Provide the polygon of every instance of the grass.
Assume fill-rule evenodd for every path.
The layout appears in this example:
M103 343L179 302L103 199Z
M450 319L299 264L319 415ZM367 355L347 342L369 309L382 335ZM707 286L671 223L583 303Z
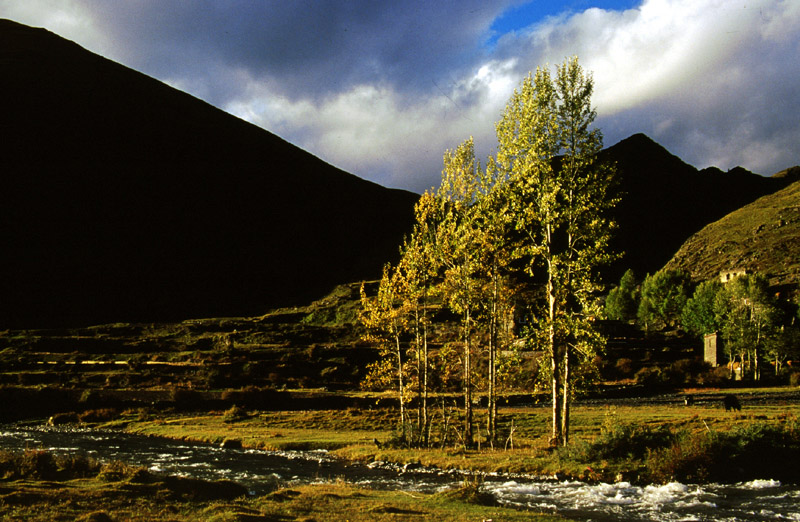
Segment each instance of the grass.
M435 519L441 521L487 520L556 522L566 520L558 516L534 514L496 506L493 498L482 490L479 483L470 483L450 491L432 495L387 491L365 490L343 482L308 485L279 490L260 497L244 497L233 485L172 477L156 477L143 470L114 463L95 469L88 477L57 480L45 480L32 475L12 480L0 479L0 519L11 521L170 521L174 522L204 520L211 522L240 521L394 521ZM0 460L3 464L14 459L5 454Z
M398 448L380 443L393 437L396 426L395 411L389 408L308 411L252 412L241 420L225 422L225 412L209 414L143 418L131 415L101 425L105 427L124 427L128 432L218 444L227 439L239 440L244 447L278 450L327 449L340 458L365 462L378 461L413 463L448 469L453 468L489 472L517 472L548 475L559 474L580 479L612 481L619 477L640 473L645 463L648 448L655 450L670 441L668 434L725 433L755 425L782 426L789 420L800 417L800 404L747 405L742 413L725 412L716 402L688 407L676 405L608 406L575 406L572 413L572 449L555 451L547 445L550 411L545 408L504 408L500 414L501 437L493 449L483 443L479 449L449 448ZM634 436L643 449L634 454L613 455L585 450L585 446L604 440L609 444L614 436L622 447ZM513 450L508 438L513 421Z

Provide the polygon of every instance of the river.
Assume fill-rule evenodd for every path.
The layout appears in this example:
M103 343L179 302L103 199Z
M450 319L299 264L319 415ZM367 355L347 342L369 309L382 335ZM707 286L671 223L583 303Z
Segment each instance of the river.
M325 451L287 452L223 449L209 445L193 444L167 439L145 437L110 431L77 430L2 426L0 430L0 449L19 451L27 448L46 449L55 453L81 453L103 461L119 460L160 473L181 475L210 480L229 479L247 486L253 494L261 494L280 486L342 479L363 487L425 492L432 492L462 483L465 476L462 472L420 468L409 469L385 463L355 464L333 459ZM486 487L501 503L541 512L556 512L576 520L593 521L764 521L787 520L800 522L800 486L783 484L768 479L730 485L715 484L703 485L673 483L659 486L637 486L624 482L613 484L589 484L573 481L546 480L522 475L490 474L484 477Z

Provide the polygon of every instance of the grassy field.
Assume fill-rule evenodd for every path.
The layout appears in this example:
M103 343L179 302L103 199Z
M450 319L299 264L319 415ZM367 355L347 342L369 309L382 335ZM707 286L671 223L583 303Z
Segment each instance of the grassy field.
M763 427L781 429L796 425L800 412L800 403L778 399L761 404L747 404L742 412L725 412L713 392L704 395L705 401L688 407L676 403L608 406L588 405L574 407L572 414L572 443L568 449L552 449L548 445L550 411L543 407L503 408L500 414L500 436L494 447L465 448L457 446L422 448L405 448L387 443L396 435L396 414L392 408L278 412L251 411L232 420L230 412L161 416L152 416L130 413L101 426L125 429L132 433L219 444L228 439L240 441L244 447L281 450L292 449L327 449L341 458L366 462L377 461L420 464L433 467L467 469L486 472L518 472L546 475L559 474L580 479L609 481L640 472L645 464L646 451L607 455L593 446L619 444L624 445L626 441L608 441L609 437L645 438L653 434L672 434L674 439L713 434L723 434ZM651 444L653 451L673 441L659 439L654 442L629 440L630 443Z
M44 452L28 452L22 456L0 455L0 464L8 477L0 481L0 519L12 521L74 521L97 522L120 521L206 521L213 522L236 521L396 521L436 519L442 521L528 521L553 522L566 520L557 516L523 512L498 506L492 497L482 494L476 484L466 483L461 487L431 495L362 489L342 482L299 486L280 490L258 497L246 497L234 483L209 482L173 477L156 477L145 471L116 463L101 466L97 463L72 461L71 472L80 478L52 476L43 472L52 460ZM65 470L58 468L58 475L64 475Z

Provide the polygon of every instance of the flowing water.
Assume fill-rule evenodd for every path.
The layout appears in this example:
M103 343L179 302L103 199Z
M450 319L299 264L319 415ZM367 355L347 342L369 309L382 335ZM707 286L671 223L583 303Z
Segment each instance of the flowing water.
M363 487L411 491L432 492L460 484L466 476L461 472L419 468L406 468L384 463L366 465L343 462L333 458L323 451L299 452L281 452L221 449L213 446L106 431L22 428L15 426L0 427L0 450L46 449L56 453L81 453L103 461L118 460L145 467L154 472L188 476L210 480L229 479L247 486L253 494L261 494L280 486L342 479ZM782 520L800 521L800 485L784 485L771 479L730 485L697 485L674 483L658 486L635 486L625 482L613 484L588 484L580 482L548 480L520 475L489 474L484 477L485 488L493 493L501 503L539 512L556 512L576 520L595 521L764 521Z

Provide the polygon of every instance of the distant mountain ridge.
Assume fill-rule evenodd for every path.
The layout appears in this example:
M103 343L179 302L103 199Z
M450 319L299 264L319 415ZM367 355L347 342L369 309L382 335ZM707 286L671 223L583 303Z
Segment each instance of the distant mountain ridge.
M0 328L95 323L105 321L163 320L233 314L258 314L271 307L305 302L328 292L335 284L379 276L382 263L396 257L401 238L410 228L417 194L387 189L344 172L269 133L151 78L92 53L45 30L35 29L7 20L0 20L0 173L3 201L0 211Z
M385 188L343 172L274 135L140 73L96 55L45 30L0 19L0 177L3 200L0 209L0 328L75 326L104 322L159 321L216 316L257 315L270 308L305 303L328 292L334 285L378 277L383 263L397 258L401 237L411 229L415 193ZM619 226L613 246L626 254L607 274L613 282L629 267L641 277L662 267L688 238L708 224L762 196L784 188L800 175L796 166L768 179L739 168L726 171L691 167L643 134L634 135L602 151L600 157L617 165L622 199L613 212Z
M800 282L800 181L796 181L786 188L758 199L754 202L732 212L721 219L709 224L688 239L666 265L666 269L681 269L687 271L695 281L714 279L723 271L744 270L761 273L768 277L772 285L797 287Z
M706 225L763 196L781 189L791 183L790 177L764 177L738 167L726 172L713 167L699 170L683 161L643 134L636 134L602 151L601 158L617 165L619 180L617 190L622 199L613 212L619 226L613 245L619 251L625 252L624 256L613 268L611 276L617 280L625 269L632 268L640 278L663 267L686 240Z

